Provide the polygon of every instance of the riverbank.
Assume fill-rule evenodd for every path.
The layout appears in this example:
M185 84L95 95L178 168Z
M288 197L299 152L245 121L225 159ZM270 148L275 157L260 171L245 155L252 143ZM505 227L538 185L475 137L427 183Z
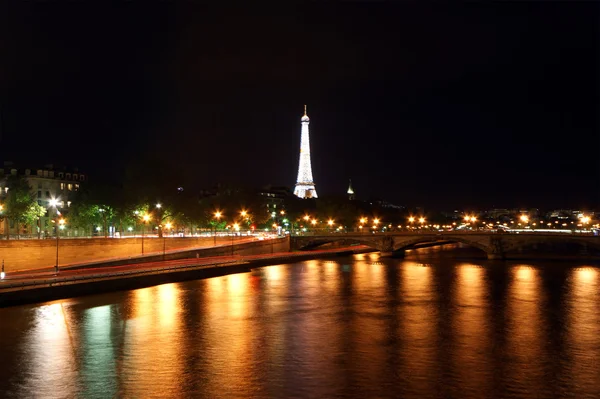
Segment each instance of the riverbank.
M169 283L215 277L229 274L249 272L255 267L320 258L344 256L373 251L361 246L334 249L244 256L211 257L207 264L206 258L194 258L171 262L159 262L118 267L106 267L91 269L65 271L56 276L50 273L25 276L21 278L0 281L0 307L34 303L109 292L134 289Z

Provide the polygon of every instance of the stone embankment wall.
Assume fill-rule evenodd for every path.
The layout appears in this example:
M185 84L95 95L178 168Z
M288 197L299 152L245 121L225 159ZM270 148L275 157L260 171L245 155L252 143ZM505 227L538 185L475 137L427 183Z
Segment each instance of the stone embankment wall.
M65 266L88 262L107 261L118 258L138 257L142 255L142 238L123 238L119 239L107 238L98 238L94 239L60 239L58 253L60 266ZM5 272L51 267L55 265L56 259L56 240L0 240L0 261L4 260ZM168 251L212 247L214 243L214 237L166 238L153 238L145 237L144 242L144 255L162 255L164 244L169 259ZM285 249L285 244L277 242L274 246L270 241L257 241L250 248L242 249L245 245L234 246L234 254L251 253L266 253L272 250L276 252L289 249L289 243ZM231 254L231 237L217 237L217 246L222 245L227 247L216 247L209 250L203 250L201 256L211 256ZM235 237L240 240L247 240L249 237Z

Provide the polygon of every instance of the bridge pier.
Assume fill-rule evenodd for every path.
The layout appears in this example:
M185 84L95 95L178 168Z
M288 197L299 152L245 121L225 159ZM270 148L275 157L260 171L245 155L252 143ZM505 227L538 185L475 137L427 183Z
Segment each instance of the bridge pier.
M487 259L490 260L503 260L504 258L504 254L498 253L487 253Z

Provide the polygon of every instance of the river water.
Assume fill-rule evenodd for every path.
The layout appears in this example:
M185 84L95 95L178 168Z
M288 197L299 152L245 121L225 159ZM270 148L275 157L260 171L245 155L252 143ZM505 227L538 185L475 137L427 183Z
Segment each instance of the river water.
M512 263L450 259L434 251L421 251L402 259L380 259L377 253L264 267L260 273L248 273L17 307L0 309L0 397L29 398L449 398L600 398L600 267L576 262Z

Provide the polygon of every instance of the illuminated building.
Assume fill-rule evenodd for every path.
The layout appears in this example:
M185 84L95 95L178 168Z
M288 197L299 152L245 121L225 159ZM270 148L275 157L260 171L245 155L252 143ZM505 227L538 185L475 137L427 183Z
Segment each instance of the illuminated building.
M296 186L295 184L294 195L300 198L317 198L317 194L312 173L310 153L309 132L309 128L308 126L310 122L306 112L306 104L304 110L304 114L301 120L301 139L299 163L299 167Z
M56 208L63 214L67 214L75 193L80 190L80 185L87 181L87 177L76 168L69 169L65 167L60 167L50 164L37 167L32 165L25 169L19 168L10 161L5 161L3 166L0 166L0 202L5 203L9 188L6 182L10 176L17 176L25 179L31 188L32 193L38 204L48 209L46 215L40 218L37 226L32 226L25 232L27 225L21 225L19 233L37 235L42 232L48 231L53 214L50 202L53 198L58 201ZM11 234L17 234L15 221L4 218L4 223L0 224L0 235L4 235L9 229Z

